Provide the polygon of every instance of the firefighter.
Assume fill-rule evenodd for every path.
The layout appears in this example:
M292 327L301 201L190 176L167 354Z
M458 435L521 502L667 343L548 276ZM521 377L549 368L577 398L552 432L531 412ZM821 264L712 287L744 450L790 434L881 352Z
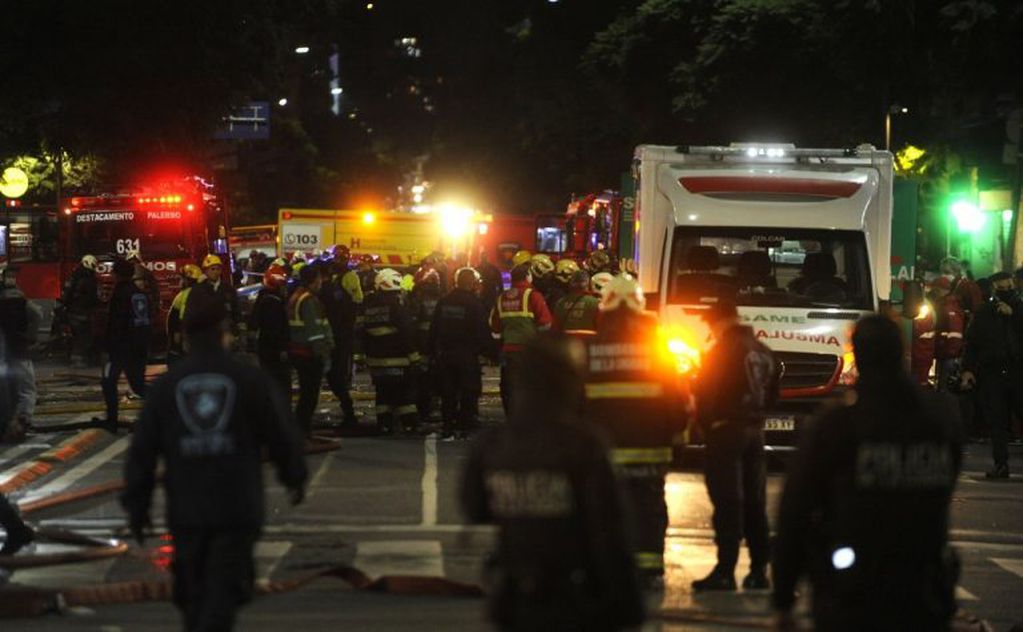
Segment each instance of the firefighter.
M548 305L553 309L558 303L563 298L569 294L572 278L576 272L580 271L580 268L574 260L567 258L563 258L556 263L553 275L553 281L548 289L548 293L545 294L545 299Z
M455 289L438 301L428 333L428 348L440 375L442 403L443 435L445 439L465 438L478 425L478 402L482 392L480 357L488 354L491 344L485 308L477 295L481 284L481 277L473 268L464 267L456 272Z
M608 253L604 250L597 250L590 253L584 263L584 269L593 276L601 272L613 273L613 267L611 259Z
M310 433L313 414L319 401L320 389L324 374L329 368L334 345L332 332L323 305L317 295L322 287L321 265L314 264L301 267L298 287L288 300L287 312L290 329L289 353L292 365L297 373L300 391L295 411L295 419L306 436Z
M750 554L750 571L741 584L747 590L770 588L766 570L769 559L766 502L766 468L764 450L763 413L777 400L780 371L770 350L756 339L751 328L740 324L734 300L722 297L706 311L704 317L713 334L714 344L704 357L696 387L696 405L706 444L705 481L713 507L713 523L717 548L717 564L708 576L693 582L694 590L736 590L734 574L741 540L745 538Z
M14 269L10 267L0 267L0 337L4 338L6 353L6 368L11 384L10 394L14 400L11 408L12 418L8 423L0 423L0 440L8 442L19 442L25 438L26 431L31 428L37 400L37 389L34 365L30 349L37 341L43 311L35 302L28 300L23 292L18 288ZM0 415L6 416L6 409ZM8 386L0 382L0 387Z
M96 270L98 263L96 257L87 253L82 258L79 265L72 273L63 287L60 302L60 307L67 319L71 332L71 363L73 367L83 367L88 363L93 351L93 315L99 303Z
M470 522L494 524L498 529L496 549L488 579L490 584L488 616L498 629L509 631L560 630L621 630L642 624L644 609L626 534L623 499L603 441L578 417L582 402L582 372L579 342L541 338L526 345L515 378L521 397L515 398L508 424L486 431L473 446L463 476L460 501Z
M182 324L185 316L187 303L191 290L203 277L202 269L193 264L187 264L182 268L181 277L181 288L173 300L169 309L166 323L168 342L167 364L170 366L179 361L184 354L184 346Z
M597 319L599 312L599 299L590 292L590 279L588 273L583 270L577 270L573 275L570 285L570 293L563 298L555 305L553 314L555 331L595 331L597 327Z
M950 384L958 380L958 365L962 354L965 326L965 316L956 296L951 292L951 282L944 277L938 277L932 284L932 303L935 308L936 320L935 355L938 391L958 390L958 384Z
M868 316L858 322L851 340L859 374L854 397L825 411L805 430L782 493L775 544L773 605L778 614L774 630L797 630L791 613L796 599L795 586L802 575L809 575L813 598L812 609L816 630L947 630L955 607L955 566L948 542L950 501L962 462L962 437L954 399L919 388L904 371L902 334L895 322L883 316Z
M350 393L353 376L353 358L355 351L356 332L355 330L358 310L364 300L360 281L356 272L348 269L350 258L350 251L345 245L338 245L327 250L331 258L330 268L332 273L328 281L324 281L321 296L331 327L334 340L334 350L326 377L328 385L340 403L343 424L352 425L357 423L354 402Z
M928 385L931 368L934 362L935 354L936 316L934 308L931 302L925 299L921 302L918 314L912 319L911 366L911 374L916 382L921 385Z
M287 311L287 275L281 266L271 266L262 273L262 288L258 293L251 316L251 328L258 333L256 351L260 366L279 386L286 401L291 402L291 368L289 364L289 354L290 326Z
M421 422L428 422L433 409L434 397L439 391L439 381L436 368L433 363L429 347L429 334L436 307L441 295L441 280L438 271L431 267L421 267L415 274L413 288L409 296L410 313L416 330L416 348L424 358L423 370L417 375L416 396L417 411Z
M608 272L599 272L594 274L591 272L590 283L591 292L598 297L602 295L603 288L615 277Z
M502 404L505 414L509 413L513 387L513 382L516 362L524 344L533 338L541 331L548 330L552 324L552 317L541 293L533 289L531 284L530 265L526 262L512 269L511 276L511 287L500 295L496 304L490 315L490 322L492 333L502 341L502 353L500 377L500 389Z
M949 280L951 287L951 292L957 297L958 301L966 316L966 325L968 326L973 314L980 310L984 303L984 297L978 284L965 275L963 263L954 257L948 257L941 261L939 269L941 276Z
M186 304L186 312L192 310L195 305L209 301L216 301L224 304L232 328L232 332L236 337L239 333L240 317L240 308L235 290L223 281L222 273L223 267L220 257L212 253L204 257L201 267L204 274L203 279L190 291Z
M599 305L602 317L595 336L587 339L586 418L605 435L612 449L612 459L618 467L635 512L636 533L635 554L637 566L649 582L656 585L663 574L664 537L668 522L664 493L664 480L671 461L673 439L684 430L686 400L679 374L658 347L657 319L644 313L645 299L638 284L631 276L619 275L605 287Z
M118 425L118 382L122 371L134 393L143 398L146 389L145 373L153 316L150 292L144 275L131 263L118 259L114 264L115 285L109 303L106 334L108 359L104 366L101 383L106 409L105 427L112 432L116 432Z
M415 432L417 425L417 412L414 393L415 375L421 362L421 355L416 351L414 331L407 307L401 303L401 275L393 269L386 268L377 273L375 284L376 292L365 301L363 331L366 361L376 392L376 413L378 428L384 433L395 432L397 422L405 433Z
M512 270L513 269L521 265L530 263L533 255L527 250L519 250L512 256L511 263Z
M554 277L555 265L549 256L541 253L532 256L530 262L530 272L532 279L532 284L536 291L543 295L545 301L550 305L554 305L548 298L551 293L555 281Z
M267 454L294 506L303 500L307 471L302 452L302 440L292 423L286 402L269 377L260 370L233 359L226 351L230 328L224 304L212 301L187 312L184 327L190 354L153 384L135 427L124 470L125 488L120 500L127 513L132 534L143 545L156 483L158 461L162 463L167 526L174 542L173 599L183 615L186 630L232 630L237 609L252 598L255 577L254 548L265 520L262 457Z

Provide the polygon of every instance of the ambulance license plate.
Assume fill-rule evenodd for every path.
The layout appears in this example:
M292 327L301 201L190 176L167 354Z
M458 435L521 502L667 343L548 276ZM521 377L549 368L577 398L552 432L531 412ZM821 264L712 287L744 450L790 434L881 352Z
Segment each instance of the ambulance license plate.
M777 416L766 418L764 427L765 431L775 431L790 432L795 430L795 420L794 416Z

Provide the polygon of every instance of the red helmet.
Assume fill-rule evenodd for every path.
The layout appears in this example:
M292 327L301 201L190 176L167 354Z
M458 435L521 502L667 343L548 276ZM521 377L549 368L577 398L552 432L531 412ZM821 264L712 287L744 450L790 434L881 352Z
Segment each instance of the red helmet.
M269 289L275 290L286 284L287 280L287 274L284 268L278 265L272 265L263 273L263 285Z

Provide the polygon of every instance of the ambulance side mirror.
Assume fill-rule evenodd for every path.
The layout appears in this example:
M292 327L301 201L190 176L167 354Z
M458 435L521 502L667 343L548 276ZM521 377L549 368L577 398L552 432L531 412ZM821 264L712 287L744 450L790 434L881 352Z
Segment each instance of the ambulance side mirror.
M919 315L920 309L924 301L924 290L921 282L914 280L909 280L904 282L903 288L902 317L909 319L914 319Z

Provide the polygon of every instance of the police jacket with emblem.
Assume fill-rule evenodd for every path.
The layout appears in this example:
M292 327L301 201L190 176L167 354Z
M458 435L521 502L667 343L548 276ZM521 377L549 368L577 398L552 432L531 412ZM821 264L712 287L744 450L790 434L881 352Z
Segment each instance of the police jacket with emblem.
M483 433L473 447L463 474L461 503L470 522L495 524L499 530L490 613L492 619L513 629L558 629L558 618L583 617L586 623L569 629L615 630L640 623L643 617L643 606L636 580L630 546L623 523L624 508L603 441L577 418L558 418L549 402L537 402L534 410L519 410L506 425Z
M762 422L763 413L777 401L782 370L770 350L756 339L752 329L742 325L735 325L723 331L720 338L701 360L700 372L695 384L697 412L700 423L707 429L720 422L734 422L758 425Z
M395 376L402 375L420 362L421 356L415 345L415 334L408 309L401 301L400 293L396 291L377 291L367 299L364 305L362 334L367 366L372 374L376 376L390 375Z
M262 454L265 449L281 483L290 490L303 487L307 474L300 437L286 402L263 371L232 359L224 351L195 350L147 389L145 405L135 426L125 468L126 487L121 500L133 522L142 520L148 513L156 478L157 459L163 458L168 525L172 528L258 528L264 523L264 511Z
M806 429L781 499L774 566L775 606L784 610L793 607L796 581L805 573L813 580L817 616L840 622L842 627L826 629L878 629L877 622L891 622L891 629L941 629L954 610L952 569L946 552L950 499L961 467L962 439L958 407L952 397L915 386L907 375L860 380L855 403L826 411ZM869 616L869 625L857 617Z
M616 450L616 460L625 463L662 463L670 461L673 437L682 432L686 423L682 383L675 368L658 349L657 320L649 315L636 313L623 308L605 314L595 336L586 340L586 419L598 426Z

